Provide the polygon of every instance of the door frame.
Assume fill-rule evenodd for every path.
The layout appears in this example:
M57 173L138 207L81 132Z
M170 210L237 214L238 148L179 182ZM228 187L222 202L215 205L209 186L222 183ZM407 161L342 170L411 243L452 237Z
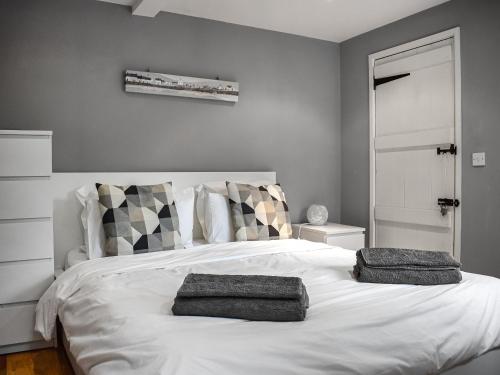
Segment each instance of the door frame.
M375 243L375 144L375 125L376 120L375 113L375 92L373 84L375 61L382 58L410 50L447 39L453 39L454 61L454 88L455 110L455 143L458 150L455 159L455 198L461 201L462 193L462 133L461 68L460 37L460 28L456 27L442 32L372 54L368 55L369 85L369 118L370 134L369 138L370 160L370 223L369 246L373 247ZM454 223L454 257L459 261L461 254L461 209L462 205L455 208Z

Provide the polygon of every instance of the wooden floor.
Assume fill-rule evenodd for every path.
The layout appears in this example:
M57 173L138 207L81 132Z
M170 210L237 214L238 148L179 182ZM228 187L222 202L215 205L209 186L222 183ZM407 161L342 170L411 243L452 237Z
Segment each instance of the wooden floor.
M25 352L4 355L0 355L0 375L74 375L70 364L62 347Z

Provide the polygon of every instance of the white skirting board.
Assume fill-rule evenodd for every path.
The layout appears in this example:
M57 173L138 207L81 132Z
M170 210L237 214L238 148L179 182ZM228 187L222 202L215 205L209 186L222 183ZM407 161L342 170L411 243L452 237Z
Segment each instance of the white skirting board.
M0 347L0 355L3 355L13 353L17 353L26 351L37 350L45 348L54 347L53 341L46 342L48 341L39 341L24 343L8 345Z

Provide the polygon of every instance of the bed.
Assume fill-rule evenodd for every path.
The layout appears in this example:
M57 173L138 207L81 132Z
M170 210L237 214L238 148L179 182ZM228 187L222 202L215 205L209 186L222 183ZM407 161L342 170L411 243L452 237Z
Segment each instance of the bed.
M77 373L92 374L269 374L461 374L497 374L500 363L499 351L494 349L500 347L500 279L463 272L463 282L457 285L432 286L363 284L353 280L351 272L355 259L354 251L302 240L279 240L200 245L190 249L96 259L77 263L59 276L42 298L37 308L37 328L47 340L55 333L56 321L60 320L69 355ZM177 290L188 272L301 276L311 300L306 321L291 323L253 322L234 319L173 316L170 310Z

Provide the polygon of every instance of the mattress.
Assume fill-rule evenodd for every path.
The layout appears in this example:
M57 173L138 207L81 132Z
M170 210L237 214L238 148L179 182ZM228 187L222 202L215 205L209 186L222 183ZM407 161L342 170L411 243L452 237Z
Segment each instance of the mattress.
M61 275L43 296L38 305L36 328L46 339L51 337L58 312L69 340L71 353L82 370L90 374L256 374L431 374L454 366L500 346L500 279L463 272L463 282L455 285L429 286L367 284L354 281L350 272L355 261L354 251L301 240L283 240L204 245L190 249L92 260L75 265ZM310 307L305 322L253 322L235 319L173 316L170 310L178 288L188 272L301 276L310 296Z
M89 260L84 246L80 246L79 248L72 249L66 253L65 263L64 266L64 271L71 267L79 263L84 261ZM207 244L207 241L202 239L192 240L192 244L191 248L194 247L203 245Z

